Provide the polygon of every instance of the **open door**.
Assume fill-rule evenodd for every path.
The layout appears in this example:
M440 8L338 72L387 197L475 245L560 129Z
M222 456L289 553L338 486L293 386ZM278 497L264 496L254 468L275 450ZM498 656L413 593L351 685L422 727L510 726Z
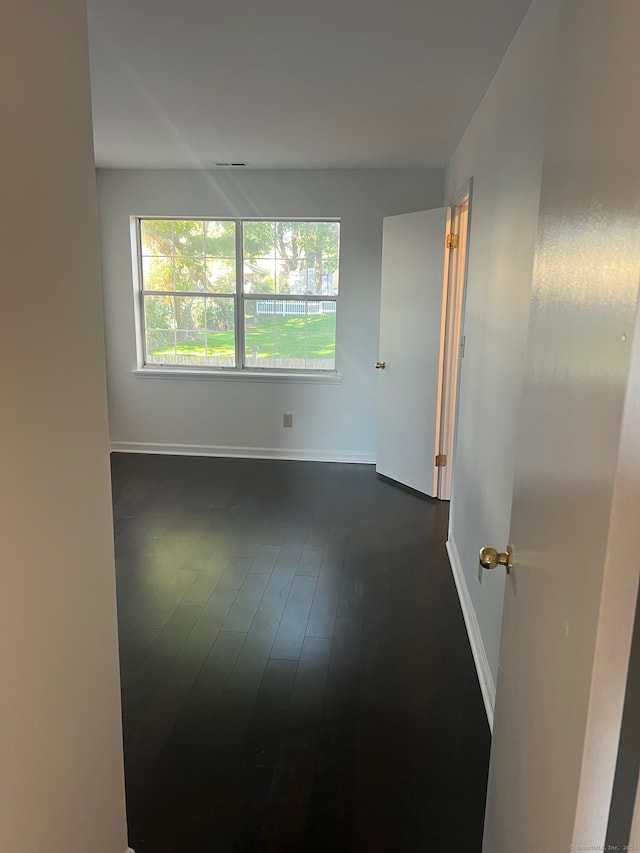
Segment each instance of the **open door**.
M437 496L438 476L436 458L440 436L440 419L443 371L443 332L446 308L445 243L448 209L442 208L384 218L383 230L382 281L379 362L377 424L377 472L429 496Z
M633 36L640 28L640 6L625 0L569 0L563 6L556 35L546 142L510 535L514 564L506 582L484 844L485 853L534 853L576 850L629 850L630 837L609 839L615 846L605 846L623 706L640 565L640 332L637 309L640 274L640 111L628 108L640 73L640 56ZM484 417L500 417L499 401L489 401ZM498 546L507 564L506 543L478 543ZM485 555L487 564L495 561L496 553Z

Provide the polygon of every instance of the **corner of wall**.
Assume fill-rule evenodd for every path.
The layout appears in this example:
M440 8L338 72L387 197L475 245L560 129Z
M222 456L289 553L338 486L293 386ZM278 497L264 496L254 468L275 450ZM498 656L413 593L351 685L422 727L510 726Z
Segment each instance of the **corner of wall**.
M490 729L493 731L493 725L496 690L495 685L488 661L482 637L461 563L455 540L451 535L446 544L451 567L472 652Z

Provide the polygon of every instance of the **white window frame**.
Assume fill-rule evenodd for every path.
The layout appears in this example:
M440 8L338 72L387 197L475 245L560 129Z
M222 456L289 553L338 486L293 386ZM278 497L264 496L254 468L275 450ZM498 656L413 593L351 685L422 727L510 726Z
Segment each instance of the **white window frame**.
M336 381L341 378L337 368L338 293L330 295L302 294L263 294L265 301L300 302L333 302L335 306L336 328L336 345L333 369L264 367L245 364L245 300L257 300L261 294L244 293L244 251L243 224L249 222L288 222L311 223L325 222L338 224L340 228L338 271L342 263L341 217L274 217L180 216L136 215L130 217L133 267L134 301L134 314L136 330L137 368L133 373L155 378L165 376L187 376L191 378L271 378ZM161 364L147 361L144 297L151 295L167 296L172 295L202 297L207 295L208 291L151 291L144 288L141 222L151 220L169 221L222 222L235 222L235 271L236 289L234 293L210 293L211 298L234 298L235 360L235 366Z

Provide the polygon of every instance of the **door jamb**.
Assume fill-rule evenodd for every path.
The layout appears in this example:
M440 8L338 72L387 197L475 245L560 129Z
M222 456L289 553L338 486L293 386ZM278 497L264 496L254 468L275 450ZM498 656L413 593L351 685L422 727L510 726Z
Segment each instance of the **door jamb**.
M454 204L450 207L447 223L447 234L459 234L458 245L449 249L445 273L443 305L442 348L441 355L442 375L439 428L439 453L446 455L446 465L439 468L436 495L440 500L450 500L452 485L452 466L455 450L456 428L461 367L464 354L464 313L469 251L469 239L473 178L471 177L458 192Z

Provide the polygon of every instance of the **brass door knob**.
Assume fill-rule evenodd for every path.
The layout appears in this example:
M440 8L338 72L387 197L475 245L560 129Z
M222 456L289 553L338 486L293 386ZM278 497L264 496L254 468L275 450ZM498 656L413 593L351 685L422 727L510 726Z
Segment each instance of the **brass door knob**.
M385 369L386 365L385 361L378 361L377 363L376 361L375 368L378 369Z
M495 548L485 547L480 550L479 557L480 565L486 569L493 569L500 565L505 566L507 575L511 573L513 566L513 549L511 545L508 545L505 552L498 552Z

